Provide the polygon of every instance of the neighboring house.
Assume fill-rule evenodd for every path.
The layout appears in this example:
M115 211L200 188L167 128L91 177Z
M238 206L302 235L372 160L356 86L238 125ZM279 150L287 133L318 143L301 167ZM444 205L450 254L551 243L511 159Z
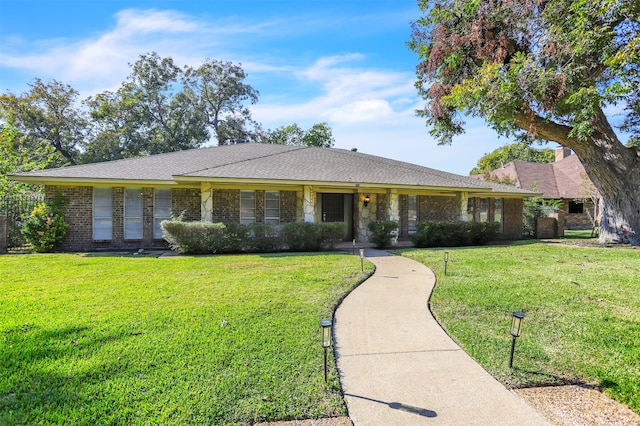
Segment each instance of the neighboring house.
M474 179L389 159L341 149L258 144L239 144L175 152L144 157L15 174L11 179L45 186L46 199L51 200L58 195L67 200L66 219L70 226L61 248L67 250L98 250L166 247L159 223L179 214L187 221L233 222L247 224L257 222L279 225L290 222L347 222L348 230L344 240L369 241L368 223L377 220L397 220L400 224L399 239L408 239L422 220L494 220L502 223L502 239L521 238L523 198L534 194L529 191Z
M568 148L558 148L555 152L555 162L551 163L511 162L499 169L494 170L490 173L494 178L501 179L508 178L515 182L516 187L543 193L543 198L549 200L559 200L563 203L559 207L558 218L559 222L564 224L564 229L591 229L593 225L592 218L598 216L593 202L599 198L595 188L587 176L584 168L577 156ZM473 177L484 179L482 175Z

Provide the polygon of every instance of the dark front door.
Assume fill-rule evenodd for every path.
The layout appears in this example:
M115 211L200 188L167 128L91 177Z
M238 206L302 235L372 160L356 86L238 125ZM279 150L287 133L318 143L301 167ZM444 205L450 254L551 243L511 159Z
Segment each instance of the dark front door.
M323 193L322 196L322 222L344 222L344 194L339 194Z

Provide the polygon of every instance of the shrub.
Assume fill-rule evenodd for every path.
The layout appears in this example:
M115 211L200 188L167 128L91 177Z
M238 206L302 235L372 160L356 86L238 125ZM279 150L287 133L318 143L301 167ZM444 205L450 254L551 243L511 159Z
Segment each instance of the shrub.
M262 252L272 252L280 250L282 247L282 241L277 229L268 224L255 223L247 226L248 235L246 243L245 249L249 251Z
M393 238L397 236L397 230L399 226L398 221L376 221L368 223L368 228L372 233L371 242L374 243L377 248L384 248L390 245Z
M224 237L226 226L221 223L199 222L184 222L178 219L164 220L161 224L164 239L168 242L171 248L183 254L199 254L216 253L219 243Z
M64 219L64 201L60 198L48 203L42 201L36 206L26 220L22 229L22 233L25 238L31 245L36 252L50 252L65 236L68 229L68 225Z
M224 223L222 238L214 243L212 247L215 251L211 251L211 253L237 253L242 251L247 244L248 236L249 234L247 226L236 223Z
M483 245L499 237L500 222L464 222L448 221L440 222L426 221L418 224L418 232L412 236L412 242L417 247L450 247L476 245Z
M278 230L267 224L256 223L249 225L243 225L235 223L184 222L179 218L162 222L163 236L173 250L186 254L236 253L241 251L264 252L271 252L281 250L285 244L291 251L319 251L326 245L332 246L335 241L340 240L346 229L346 223L291 223L283 226L281 236Z
M321 224L322 228L322 238L323 244L330 248L334 248L336 243L342 241L346 233L347 229L347 224L344 222L326 222Z
M318 251L322 249L322 230L321 223L297 222L293 223L288 223L283 226L282 230L285 244L288 246L289 250L296 251Z

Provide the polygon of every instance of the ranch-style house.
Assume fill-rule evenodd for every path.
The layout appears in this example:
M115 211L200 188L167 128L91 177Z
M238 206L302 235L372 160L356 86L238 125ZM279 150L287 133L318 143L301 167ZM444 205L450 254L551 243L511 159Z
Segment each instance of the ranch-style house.
M502 239L521 239L523 222L523 198L534 194L530 191L483 181L351 150L262 144L237 144L196 149L149 156L15 174L10 177L18 181L44 185L47 201L59 196L66 200L65 220L71 225L60 248L69 251L111 250L168 247L162 236L161 222L179 214L188 221L232 222L246 224L258 222L276 226L291 222L345 222L348 226L345 241L367 242L369 238L368 222L379 220L394 220L399 222L398 240L407 240L416 231L418 223L425 220L500 221Z

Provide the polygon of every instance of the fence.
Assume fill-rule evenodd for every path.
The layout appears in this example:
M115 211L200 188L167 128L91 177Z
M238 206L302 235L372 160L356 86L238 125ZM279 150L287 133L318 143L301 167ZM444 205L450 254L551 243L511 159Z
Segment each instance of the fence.
M7 251L19 251L31 249L21 233L24 221L38 203L44 200L43 195L36 193L21 193L8 195L0 199L0 216L5 216L5 219L0 221L0 250L6 248Z

